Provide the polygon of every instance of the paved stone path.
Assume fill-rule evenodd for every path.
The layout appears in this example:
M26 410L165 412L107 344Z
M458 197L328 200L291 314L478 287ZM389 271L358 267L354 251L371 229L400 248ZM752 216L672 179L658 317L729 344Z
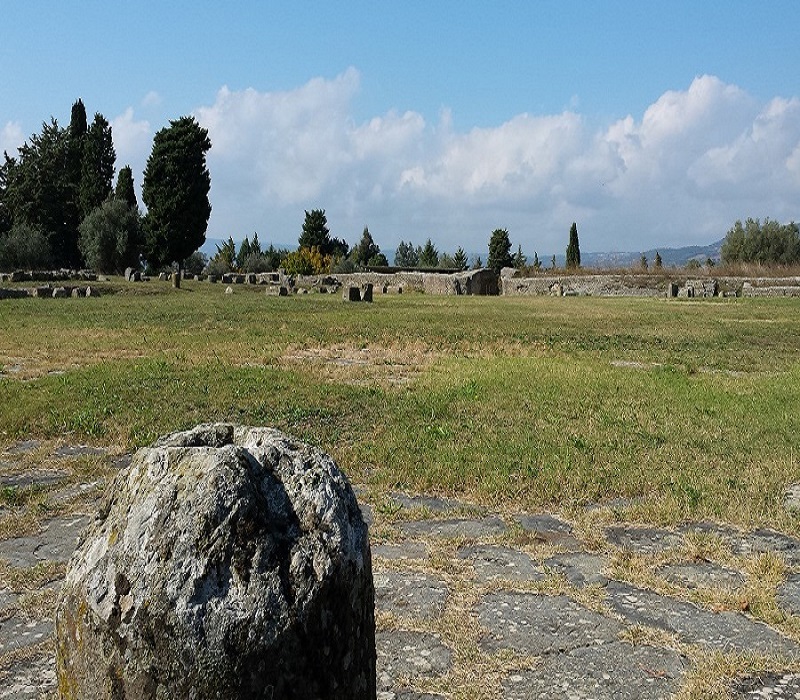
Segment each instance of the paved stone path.
M544 513L498 515L449 500L395 493L372 504L363 493L359 496L366 518L371 523L374 578L376 592L378 700L437 700L456 697L514 700L549 699L644 700L668 698L691 689L707 669L724 668L719 655L751 673L721 680L722 698L800 698L800 645L788 636L800 613L800 540L765 528L746 533L717 523L690 523L675 530L620 523L606 524L591 538L565 519ZM109 474L129 461L97 449L72 445L50 450L35 441L26 441L0 453L0 532L8 536L0 540L0 698L55 698L52 613L66 562L103 486L103 479L81 477L80 460L105 460ZM782 562L784 574L765 584L775 604L772 627L736 606L756 584L751 563L766 553ZM43 514L34 525L21 523L17 533L12 526L20 497L25 494L39 497ZM697 555L697 537L713 544L720 556Z

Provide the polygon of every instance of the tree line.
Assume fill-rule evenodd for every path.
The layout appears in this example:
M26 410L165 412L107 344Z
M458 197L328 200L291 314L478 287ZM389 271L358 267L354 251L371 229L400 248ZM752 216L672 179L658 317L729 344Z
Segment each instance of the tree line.
M800 231L796 223L782 224L768 218L762 222L758 219L749 218L743 223L739 219L728 232L721 248L722 261L727 264L746 263L753 263L765 265L795 265L800 263Z
M311 274L348 273L369 268L389 267L389 261L374 240L368 226L364 227L360 241L352 248L343 240L331 236L324 209L306 210L296 250L277 249L272 246L263 251L256 232L252 239L245 237L238 249L232 237L218 246L216 254L209 260L197 255L187 263L189 269L198 273L202 271L217 275L229 272L265 272L283 268L290 274ZM464 271L471 268L475 269L484 267L483 259L477 255L470 262L464 249L459 246L453 254L439 251L429 237L423 245L414 245L412 241L400 241L395 251L392 266L404 269ZM540 270L543 265L535 251L532 261L523 253L521 243L513 254L508 229L495 229L490 235L486 266L498 273L505 267ZM567 268L580 267L580 253L577 225L573 222L567 249ZM554 255L550 267L557 267Z
M181 117L156 133L143 176L142 196L148 212L142 215L136 197L131 166L121 167L114 182L116 156L110 123L98 111L90 125L81 98L72 105L69 127L63 128L53 116L19 148L14 158L5 151L0 169L0 269L69 268L89 267L99 272L112 273L147 263L154 267L181 263L204 242L211 206L208 198L210 179L205 156L211 146L207 133L192 117Z

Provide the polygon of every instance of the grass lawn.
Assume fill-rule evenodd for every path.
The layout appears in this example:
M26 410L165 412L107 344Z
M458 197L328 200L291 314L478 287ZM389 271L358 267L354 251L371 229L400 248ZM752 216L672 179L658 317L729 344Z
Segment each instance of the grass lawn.
M577 510L590 503L620 502L626 518L673 524L686 519L713 518L744 526L767 525L800 535L800 517L783 509L784 490L800 476L800 299L654 300L650 299L376 296L374 304L344 304L338 295L267 297L261 289L238 285L229 296L220 285L186 282L179 291L156 282L122 285L98 299L6 300L0 303L0 447L31 436L134 448L170 431L217 420L278 427L330 451L354 482L374 494L397 489L457 497L497 508Z

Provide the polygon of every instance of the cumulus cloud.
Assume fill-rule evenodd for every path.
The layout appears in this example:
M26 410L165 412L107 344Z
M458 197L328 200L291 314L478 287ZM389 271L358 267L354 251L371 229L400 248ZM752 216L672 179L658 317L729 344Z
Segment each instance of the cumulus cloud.
M294 90L282 92L235 91L223 86L213 103L194 112L211 136L212 214L209 236L238 238L257 230L262 239L291 243L297 238L305 209L325 207L333 233L354 243L366 223L380 244L389 248L401 239L419 242L431 235L440 249L484 250L492 228L508 227L513 241L529 252L563 252L571 222L577 220L584 250L634 250L712 241L722 237L736 218L756 216L786 220L800 218L800 100L796 97L776 98L763 105L743 91L712 76L697 76L686 89L667 91L640 116L628 115L599 129L590 127L574 106L557 115L520 114L495 127L456 132L446 109L435 123L412 111L389 111L356 123L353 104L361 88L359 71L351 68L332 80L317 78ZM130 109L113 128L125 135L132 148L152 139L148 123L136 121Z
M126 165L130 165L133 173L135 187L138 191L139 201L141 202L141 187L144 168L152 145L153 133L150 123L146 120L141 120L136 118L132 107L128 107L123 113L110 120L118 169Z

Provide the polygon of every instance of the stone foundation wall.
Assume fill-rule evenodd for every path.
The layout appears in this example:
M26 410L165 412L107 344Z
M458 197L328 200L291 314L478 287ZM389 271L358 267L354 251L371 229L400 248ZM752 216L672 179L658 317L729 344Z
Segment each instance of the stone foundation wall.
M545 275L527 278L508 276L501 277L501 294L508 296L597 296L710 298L720 296L769 297L793 296L800 297L800 277L776 278L761 278L727 277L697 279L684 276L671 278L661 275L636 274L624 275L602 275Z

